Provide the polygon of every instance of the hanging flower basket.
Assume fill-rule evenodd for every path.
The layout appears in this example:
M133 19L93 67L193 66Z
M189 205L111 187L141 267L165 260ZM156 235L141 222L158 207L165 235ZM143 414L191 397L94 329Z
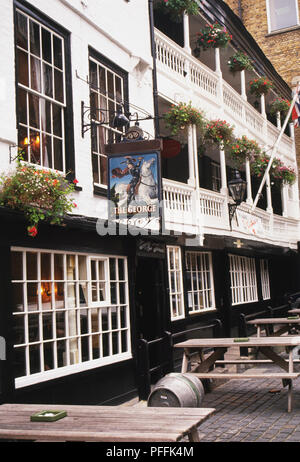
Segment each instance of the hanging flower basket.
M154 7L165 13L171 14L172 19L177 20L181 20L183 14L185 13L189 15L199 15L199 6L195 0L160 0Z
M206 126L206 129L204 137L206 140L210 141L219 145L221 149L224 149L226 145L230 144L233 140L233 135L234 127L229 125L226 121L218 119L218 120L209 121Z
M276 162L275 167L272 173L272 178L273 180L278 182L292 185L296 180L296 175L295 171L292 167L288 167L284 165L284 164L281 160L277 159L276 158Z
M228 45L232 38L232 35L228 31L225 26L221 26L219 23L215 23L212 25L207 25L206 28L202 29L198 35L197 43L199 47L204 49L215 48L224 48Z
M246 70L244 69L250 70L254 69L253 68L252 60L245 54L241 51L239 51L229 58L228 65L230 69L233 73L239 71Z
M280 112L286 115L289 110L291 104L289 100L287 100L281 97L277 97L271 102L270 107L270 114L272 115L276 115L277 112Z
M269 172L271 181L279 186L282 183L289 184L293 184L296 180L296 174L293 168L285 166L283 162L279 158L274 158ZM261 155L255 159L255 161L251 163L251 172L255 177L261 178L264 174L270 160L270 157L266 155Z
M181 130L185 129L189 125L195 125L201 130L203 130L205 125L205 120L203 112L191 106L191 102L189 104L181 102L177 105L172 105L170 111L163 116L166 123L166 127L171 130L172 135L176 135Z
M261 149L255 140L248 139L244 134L241 138L237 138L230 146L228 150L229 157L230 157L235 167L239 170L244 164L248 158L252 163L256 158L261 155Z
M30 165L23 165L20 161L13 173L2 176L0 182L0 205L24 212L29 225L27 229L29 236L34 237L39 233L37 228L40 221L46 220L53 224L61 224L66 213L71 211L77 206L69 195L74 192L76 180L71 184L59 174L52 171L42 170Z
M273 86L273 83L265 77L261 77L250 81L250 93L253 94L258 97L264 94L266 95Z

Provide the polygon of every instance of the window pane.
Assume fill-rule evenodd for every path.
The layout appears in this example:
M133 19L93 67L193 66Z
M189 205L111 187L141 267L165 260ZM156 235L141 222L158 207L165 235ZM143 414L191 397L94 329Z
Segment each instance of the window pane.
M11 264L12 280L23 280L23 269L22 260L23 256L21 252L11 252Z
M18 114L18 122L23 124L27 124L27 95L25 91L21 89L19 89L18 92L18 104L17 108Z
M54 167L53 166L52 161L52 141L51 137L47 135L43 135L42 138L42 162L43 166L50 168Z
M51 40L51 35L47 30L43 29L42 30L42 39L43 59L48 62L51 63L52 63L52 59Z
M27 18L18 12L17 11L16 20L16 36L17 46L19 46L27 50L28 48L28 33Z
M47 253L42 253L41 256L41 279L44 280L51 280L51 255Z
M31 57L31 88L37 92L41 92L41 67L40 60L34 57Z
M24 315L19 315L15 317L14 332L14 343L17 345L24 344L25 342L25 334Z
M27 305L28 311L37 311L38 309L38 284L36 283L28 283L27 286Z
M55 89L55 99L60 102L62 102L64 101L64 97L63 78L63 74L62 72L58 70L54 70Z
M37 272L37 253L26 252L26 264L27 276L27 280L32 280L36 281L38 279Z
M29 112L30 126L35 128L39 128L40 124L40 120L39 101L39 97L35 96L36 95L29 94Z
M18 63L18 82L28 87L29 86L28 67L28 54L23 51L19 50L17 51Z
M23 284L13 284L13 311L16 312L24 311L23 286Z
M58 105L54 104L52 105L53 115L53 131L54 135L59 136L57 137L62 137L62 110Z
M92 61L90 61L90 69L89 67L90 81L91 87L93 87L93 85L96 89L99 85L98 86L97 71L97 64Z
M43 73L44 91L45 95L46 95L49 97L53 97L53 78L52 69L49 65L45 64L43 64Z
M63 156L62 145L62 141L56 138L54 138L54 168L60 171L63 171Z
M62 50L62 40L58 37L54 35L53 38L54 59L54 65L59 68L62 69L63 69Z
M27 128L20 126L18 132L18 146L22 147L22 152L23 160L28 160L28 135Z
M297 25L297 13L296 4L295 0L269 0L270 15L271 23L271 29L274 30L285 28L292 26Z
M36 56L40 56L40 28L38 24L30 20L29 22L30 26L30 52Z

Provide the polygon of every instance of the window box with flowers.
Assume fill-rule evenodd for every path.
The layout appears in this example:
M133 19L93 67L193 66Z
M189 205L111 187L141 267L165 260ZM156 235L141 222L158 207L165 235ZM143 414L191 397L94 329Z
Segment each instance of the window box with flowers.
M214 25L208 25L198 33L197 45L205 50L211 48L224 48L228 45L232 38L232 36L226 28L227 27L221 25L217 23L212 24Z
M248 158L252 163L256 158L261 155L261 149L258 144L255 140L248 139L244 134L241 138L237 138L230 146L228 152L229 156L233 163L236 168L239 169L244 165Z
M289 110L291 104L290 101L285 99L281 97L276 97L270 104L270 114L274 116L278 112L280 112L286 115Z
M250 93L253 94L258 97L264 94L266 95L273 86L273 83L265 77L261 77L250 81Z
M169 13L174 21L180 19L184 13L190 15L199 15L199 6L195 0L160 0L155 6L156 8L165 13Z
M218 119L219 120L214 120L207 122L205 129L204 140L210 141L219 145L221 149L224 149L226 145L230 144L233 140L233 135L234 127L227 123L226 121Z
M77 179L71 184L59 174L53 171L43 170L30 165L24 165L19 161L14 172L2 176L0 182L0 205L6 207L21 211L24 213L29 225L27 229L29 236L34 237L37 235L39 222L44 221L48 221L52 224L62 224L65 215L73 210L77 206L70 195L74 192Z
M246 70L253 70L253 66L252 61L248 56L241 51L237 51L234 55L229 58L228 65L232 73L239 71Z
M181 130L185 129L189 125L196 125L200 130L204 130L205 120L203 112L191 106L191 102L189 104L181 102L177 105L172 105L168 113L164 114L163 118L165 121L167 128L171 130L172 135L176 135Z

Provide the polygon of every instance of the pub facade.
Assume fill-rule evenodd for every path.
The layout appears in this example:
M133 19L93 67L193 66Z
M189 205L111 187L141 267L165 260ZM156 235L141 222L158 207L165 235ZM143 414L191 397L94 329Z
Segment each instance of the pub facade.
M152 383L174 368L172 345L180 335L207 326L199 335L215 335L210 326L216 321L226 335L235 335L239 314L282 304L286 293L297 289L297 245L299 230L298 183L274 185L268 176L256 207L252 209L261 182L251 172L249 158L239 169L246 186L245 196L232 216L229 205L233 203L228 186L236 171L225 149L205 141L194 123L175 133L166 125L164 115L174 106L190 103L205 113L208 120L225 120L234 126L236 137L246 136L256 141L266 152L270 152L280 133L283 120L269 113L271 98L279 96L291 99L291 90L278 74L234 13L221 1L199 2L199 14L174 17L154 0L119 0L98 2L94 0L50 0L41 6L39 1L5 0L0 4L1 42L6 44L1 55L1 125L0 130L1 174L13 173L22 151L21 166L35 166L40 172L56 172L74 186L74 207L59 225L41 219L36 236L28 233L26 215L16 208L1 204L0 335L5 341L5 359L0 361L0 398L2 402L30 402L86 404L116 404L138 396L145 399L145 379L153 368ZM213 48L199 51L196 34L205 26L217 22L230 31L233 39L226 49ZM277 156L297 173L293 128L289 123L278 146ZM241 48L255 63L253 70L233 73L228 70L229 57ZM269 96L254 97L249 90L250 81L263 74L274 82ZM145 190L146 204L129 205L138 187Z

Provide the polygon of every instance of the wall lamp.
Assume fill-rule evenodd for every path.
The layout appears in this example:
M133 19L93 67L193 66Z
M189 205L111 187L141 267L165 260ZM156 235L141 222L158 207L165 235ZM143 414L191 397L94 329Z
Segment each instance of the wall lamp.
M235 178L229 181L228 184L229 191L234 202L235 203L229 203L228 205L229 209L229 213L230 229L232 229L232 220L236 212L236 210L237 206L241 204L243 202L246 190L247 185L246 181L241 178L240 173L237 169L235 172Z
M117 129L121 129L125 127L129 128L131 122L135 122L136 125L138 125L139 121L146 120L152 120L155 118L150 115L140 118L137 112L133 113L124 114L121 107L118 108L117 111L111 111L106 109L90 107L91 106L86 106L82 100L81 105L81 115L82 133L82 137L84 137L84 134L94 126L110 125L110 126ZM109 116L113 116L111 121L111 126L107 117L107 112Z

